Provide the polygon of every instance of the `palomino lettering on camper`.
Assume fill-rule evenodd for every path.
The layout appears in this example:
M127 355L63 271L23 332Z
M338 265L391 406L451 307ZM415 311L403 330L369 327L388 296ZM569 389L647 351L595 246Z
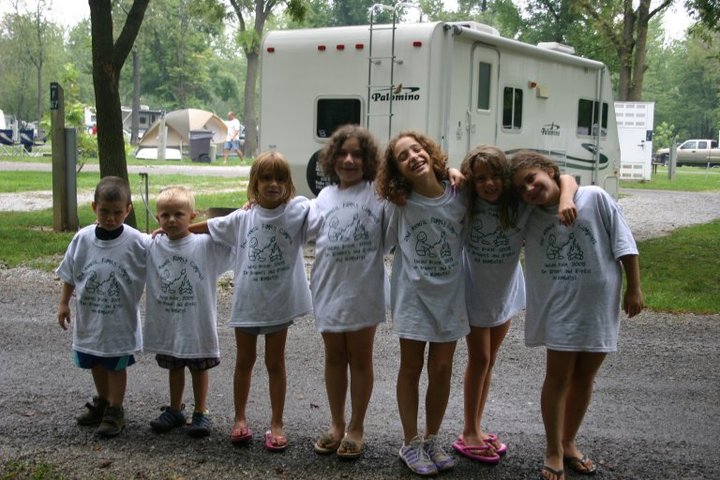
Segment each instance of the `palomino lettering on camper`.
M416 93L421 89L418 87L401 87L401 92L392 92L392 101L420 101L420 94ZM384 89L384 91L372 93L371 97L374 102L386 102L390 100L391 93L388 89Z

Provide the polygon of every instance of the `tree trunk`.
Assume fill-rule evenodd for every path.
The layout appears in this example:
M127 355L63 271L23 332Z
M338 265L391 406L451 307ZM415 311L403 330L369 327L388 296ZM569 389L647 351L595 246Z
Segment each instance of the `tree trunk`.
M633 77L628 94L627 100L632 101L638 101L642 100L642 88L644 81L644 74L647 69L646 59L647 51L647 41L650 7L650 0L641 0L636 12L636 26Z
M244 156L249 157L256 157L258 147L257 128L257 120L255 108L255 96L259 66L259 52L246 52L247 64L244 98L244 105L243 120L245 127L245 143L243 149Z
M631 0L624 0L623 5L623 15L622 32L619 41L618 51L620 68L619 74L618 93L618 100L623 101L629 100L629 94L631 86L633 70L634 29L635 25L636 17Z
M122 31L116 42L113 43L112 5L110 0L89 0L91 24L93 70L93 82L96 102L97 132L98 148L101 178L107 176L116 176L129 180L127 170L119 88L119 80L122 67L131 49L140 27L149 0L135 0L128 15ZM136 224L134 212L132 211L126 222L132 226Z
M138 144L139 136L139 121L140 99L140 57L136 47L132 49L133 80L133 92L131 118L131 130L130 143L134 146Z
M243 121L245 125L245 138L244 155L253 157L258 153L257 122L257 117L255 107L255 96L259 71L260 45L266 19L270 12L271 6L266 9L264 1L260 0L256 0L255 5L255 18L254 25L255 39L252 44L244 47L244 51L247 59L247 67L244 98L244 104ZM232 3L235 8L236 14L241 21L241 26L246 25L242 19L242 11L237 7L237 3L233 1Z
M42 62L37 69L37 91L36 112L36 116L39 126L39 123L42 118L42 103L43 95L42 72Z

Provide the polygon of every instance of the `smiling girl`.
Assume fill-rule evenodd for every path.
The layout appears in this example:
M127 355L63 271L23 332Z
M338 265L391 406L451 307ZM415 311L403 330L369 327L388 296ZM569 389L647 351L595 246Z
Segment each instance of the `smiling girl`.
M391 139L386 149L377 180L377 189L381 196L397 206L390 219L387 236L388 245L396 245L391 278L391 305L394 331L400 338L400 367L397 380L397 400L404 436L404 443L399 453L400 457L413 472L422 475L432 475L455 466L455 459L443 450L438 435L449 397L453 357L457 340L465 336L469 331L465 307L464 285L462 271L462 248L464 236L466 205L459 193L450 186L445 155L433 140L419 132L405 131ZM424 437L418 433L419 383L424 366L426 345L428 349L428 387L425 398L426 416Z
M290 174L289 164L282 154L270 150L258 156L251 167L248 189L248 201L255 205L249 210L239 209L226 216L191 225L190 230L196 233L208 233L217 241L235 249L233 305L229 325L235 328L237 353L234 377L235 417L231 435L232 443L246 443L253 436L245 416L250 387L252 370L256 359L257 336L265 335L265 362L269 379L269 393L272 411L270 429L265 433L264 446L268 451L283 451L288 445L283 428L283 417L286 389L285 346L288 328L296 318L313 310L304 266L303 251L309 202L305 197L294 197L295 190Z

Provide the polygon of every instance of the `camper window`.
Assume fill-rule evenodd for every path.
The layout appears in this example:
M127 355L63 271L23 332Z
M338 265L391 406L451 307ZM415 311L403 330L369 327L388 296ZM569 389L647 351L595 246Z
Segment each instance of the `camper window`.
M503 129L518 130L522 127L522 113L523 93L521 89L509 87L505 87L503 97Z
M342 125L351 124L361 124L361 101L357 98L323 98L317 100L316 107L316 136L320 138L327 138L331 136L335 129Z
M490 99L491 73L492 65L484 62L479 62L478 87L478 91L477 108L480 110L490 110Z
M580 98L578 106L578 114L577 135L597 135L598 120L600 107L599 102ZM603 101L602 108L602 113L601 136L607 136L608 114L608 104Z

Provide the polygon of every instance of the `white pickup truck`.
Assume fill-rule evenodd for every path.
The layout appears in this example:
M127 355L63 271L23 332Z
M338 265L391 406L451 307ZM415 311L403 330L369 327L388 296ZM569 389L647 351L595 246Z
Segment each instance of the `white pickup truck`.
M695 166L720 165L720 149L716 140L706 139L691 139L684 142L677 147L677 157L676 166L688 165ZM661 148L656 151L655 158L655 163L667 164L670 159L670 148Z

